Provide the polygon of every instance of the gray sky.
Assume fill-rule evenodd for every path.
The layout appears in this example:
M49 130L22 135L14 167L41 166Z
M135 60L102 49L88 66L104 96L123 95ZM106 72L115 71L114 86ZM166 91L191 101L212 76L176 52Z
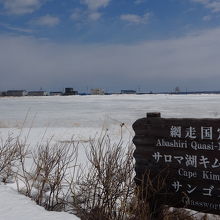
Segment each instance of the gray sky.
M123 45L121 44L103 44L76 45L69 43L65 44L61 43L51 43L50 41L26 36L15 36L6 34L0 36L0 73L1 77L0 86L1 90L10 89L21 89L23 88L28 90L41 88L54 90L69 86L73 87L81 91L86 91L86 87L101 87L108 90L133 89L140 87L142 91L171 91L175 86L179 86L184 92L186 88L189 90L213 90L220 89L219 81L220 77L220 28L209 30L195 33L174 39L151 41L144 41L137 43Z

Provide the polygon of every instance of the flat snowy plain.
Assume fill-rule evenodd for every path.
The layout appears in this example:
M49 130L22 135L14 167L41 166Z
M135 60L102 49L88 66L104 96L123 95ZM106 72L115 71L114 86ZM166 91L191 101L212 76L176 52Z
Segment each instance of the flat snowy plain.
M116 141L120 138L120 124L124 122L123 133L124 144L128 143L132 138L134 134L131 125L139 118L145 117L147 112L161 112L162 117L175 117L180 118L184 117L201 118L220 118L220 95L111 95L107 96L75 96L63 97L59 96L51 97L8 97L0 98L0 138L4 140L11 134L14 136L20 135L24 137L28 137L28 142L33 149L41 140L45 141L52 137L54 142L60 142L74 140L85 142L98 136L103 130L108 129L111 138ZM8 186L0 185L0 220L6 219L10 220L31 219L43 219L47 220L52 219L74 219L72 215L65 213L48 212L37 206L29 199L19 194L14 190ZM83 162L85 158L84 151L80 151L79 160Z

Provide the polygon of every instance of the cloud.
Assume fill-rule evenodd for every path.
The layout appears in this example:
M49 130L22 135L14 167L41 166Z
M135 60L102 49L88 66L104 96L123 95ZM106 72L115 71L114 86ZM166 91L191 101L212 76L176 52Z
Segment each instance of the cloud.
M81 4L83 4L87 6L87 9L83 10L78 8L74 9L74 10L70 17L72 20L77 21L83 23L81 22L91 21L95 21L99 20L102 16L102 13L99 12L100 9L106 7L107 7L111 0L80 0Z
M0 74L1 78L0 85L0 90L9 89L37 89L41 87L49 89L57 88L61 88L67 85L72 86L85 91L86 86L107 88L120 90L122 88L135 88L138 84L142 88L154 90L168 90L178 85L182 88L203 89L219 89L219 83L220 77L219 73L220 65L219 59L220 55L220 28L209 30L175 39L151 41L140 42L136 44L122 45L114 44L104 45L95 44L89 45L59 44L32 38L31 37L2 35L0 37Z
M208 15L203 17L203 21L208 21L212 20L212 16Z
M71 19L79 23L93 22L99 20L101 17L102 15L103 14L97 11L81 10L83 9L76 8L72 13L70 16Z
M95 21L100 19L102 15L101 13L97 12L92 12L88 14L89 21L90 20Z
M190 0L195 3L199 3L201 4L206 8L211 10L212 12L217 13L215 12L220 12L220 0Z
M134 3L137 4L141 4L145 2L147 0L135 0Z
M59 24L60 23L60 19L58 17L49 15L45 15L45 16L40 17L36 19L31 22L32 23L36 25L43 26L53 27Z
M103 7L107 7L110 2L110 0L81 0L81 3L86 5L87 6L89 10L98 10L98 9Z
M0 23L0 27L1 26L11 31L15 32L28 33L26 34L30 33L28 34L35 32L31 29L25 28L14 26L8 25L10 24Z
M83 10L78 8L74 10L70 17L73 20L77 22L81 23L89 21L96 21L100 19L102 15L100 12L95 11L91 11Z
M84 11L78 8L74 9L74 10L70 16L71 19L75 21L79 21L80 20L85 16Z
M20 15L24 14L31 13L38 9L46 0L0 0L0 3L2 3L4 7L4 9L8 12L6 13Z
M209 5L208 3L206 7L209 8L214 12L220 12L220 1L213 1L209 3Z
M142 16L134 14L122 14L120 17L121 20L131 23L136 24L144 24L148 23L149 19L151 15L150 13L147 13Z

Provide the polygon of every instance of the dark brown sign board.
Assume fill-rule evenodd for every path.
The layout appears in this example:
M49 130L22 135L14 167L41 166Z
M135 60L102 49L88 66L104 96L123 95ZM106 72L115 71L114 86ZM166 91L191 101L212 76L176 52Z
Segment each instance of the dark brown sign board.
M150 172L150 178L156 183L156 179L164 175L165 183L165 190L160 194L161 202L168 206L189 208L198 211L220 215L220 119L167 118L161 118L159 113L148 113L146 118L139 119L132 125L135 132L135 136L133 140L136 147L134 154L136 162L135 167L136 175L135 180L138 185L146 174Z

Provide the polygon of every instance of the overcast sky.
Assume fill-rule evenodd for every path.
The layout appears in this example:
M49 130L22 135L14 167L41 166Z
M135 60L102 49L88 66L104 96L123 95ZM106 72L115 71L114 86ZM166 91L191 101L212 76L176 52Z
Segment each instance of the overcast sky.
M91 88L103 88L107 91L119 91L123 89L139 89L143 92L156 91L171 91L178 85L182 91L203 90L220 90L220 0L61 0L0 0L0 90L15 89L37 90L41 88L45 90L61 90L65 87L73 87L81 92Z

